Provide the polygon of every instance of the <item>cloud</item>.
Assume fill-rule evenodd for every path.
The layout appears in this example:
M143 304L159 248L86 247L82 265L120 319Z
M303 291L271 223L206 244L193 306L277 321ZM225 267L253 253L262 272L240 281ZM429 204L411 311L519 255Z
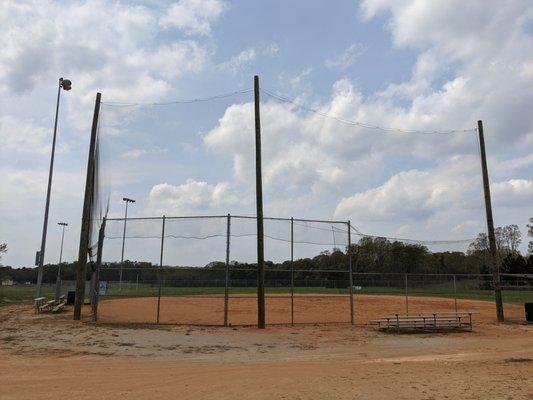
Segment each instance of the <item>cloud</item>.
M251 66L256 59L261 56L266 57L272 57L276 55L279 51L279 46L275 42L265 47L256 48L252 47L244 49L236 55L232 56L229 60L221 63L218 66L219 69L227 71L235 75L239 72Z
M7 153L26 153L49 154L50 150L50 145L44 141L47 139L47 132L42 128L27 122L19 120L11 116L0 116L0 152Z
M498 182L492 185L492 192L495 200L494 201L496 205L508 207L526 207L531 208L531 204L533 204L533 181L524 179L511 179L502 182Z
M164 214L177 216L182 215L193 215L239 203L242 199L237 196L232 190L228 182L221 182L214 185L209 184L206 182L189 179L181 185L173 185L166 183L158 184L152 187L149 196L149 209L158 215Z
M396 173L383 184L377 187L355 194L340 201L335 211L337 217L350 217L358 221L363 220L377 221L404 220L422 221L430 219L443 212L449 212L455 210L459 213L481 207L480 199L481 183L478 161L475 157L454 157L432 169L422 170L415 169Z
M362 44L358 43L354 43L347 48L339 55L331 59L327 59L324 63L326 67L331 69L336 68L345 69L353 65L357 59L363 54L365 50Z
M180 0L169 7L164 16L162 16L159 22L165 28L177 28L183 31L188 35L211 35L211 24L216 21L227 7L225 2L218 0Z
M205 67L211 55L207 47L193 40L185 40L174 35L168 40L159 40L158 35L163 29L159 21L169 16L158 8L103 0L90 0L82 3L78 2L59 3L46 0L27 0L18 2L10 2L0 9L0 45L3 50L0 56L0 92L23 94L40 89L62 76L73 79L73 90L67 94L70 104L69 121L75 128L86 130L91 119L84 117L91 112L95 91L99 89L104 95L104 101L154 102L165 98L180 78L187 73L200 73ZM195 21L199 23L198 31L205 31L207 22L213 22L217 17L217 4L223 4L215 0L206 2L184 1L174 4L177 8L173 15L182 12L186 14L185 20L193 18L190 23L184 23L188 30L193 30Z
M525 156L503 161L499 162L497 166L497 170L494 172L503 173L508 173L523 169L529 167L533 165L533 152Z
M166 153L167 153L167 149L158 148L154 148L152 149L132 149L128 150L123 153L122 153L120 157L129 160L136 160L142 157L148 156L159 155Z
M285 104L272 101L265 101L261 104L263 165L264 182L266 193L275 193L276 197L285 199L305 193L313 193L319 197L325 193L338 193L343 190L345 184L360 185L369 182L381 172L381 157L372 150L372 142L358 140L361 133L356 129L335 123L314 114L300 114L294 109ZM253 104L245 103L228 107L216 126L203 136L204 143L211 151L231 155L233 162L233 174L235 182L246 188L253 188L254 175L254 137L248 133L254 131ZM341 112L343 102L357 101L358 96L342 83L335 86L336 91L332 103L322 108L334 108ZM365 174L351 175L350 170L366 170Z

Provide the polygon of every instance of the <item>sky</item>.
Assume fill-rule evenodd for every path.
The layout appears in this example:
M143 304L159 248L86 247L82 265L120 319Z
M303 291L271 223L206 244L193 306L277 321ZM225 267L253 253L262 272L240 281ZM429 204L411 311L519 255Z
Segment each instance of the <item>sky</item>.
M45 262L58 262L61 233L58 221L68 222L63 260L77 257L90 128L96 91L102 92L103 103L100 124L102 152L101 171L110 197L110 216L120 217L124 213L123 195L137 199L128 212L130 216L255 214L253 76L260 75L265 216L349 220L361 233L424 240L455 240L472 238L486 230L476 120L483 119L496 227L516 223L523 233L522 251L527 247L526 225L533 212L533 4L526 0L484 0L464 2L457 0L268 1L194 0L166 1L19 1L0 0L0 241L9 244L1 263L17 267L33 265L36 250L40 247L58 80L59 76L73 80L72 91L62 92ZM198 248L189 242L173 249L175 263L199 264L224 256L213 246ZM181 235L226 228L220 221L207 228L204 221L195 226L175 228ZM139 260L149 246L141 241L127 247L126 258ZM173 101L206 98L234 92L233 96L185 104ZM242 252L253 258L253 243L242 242ZM117 244L108 245L111 260L117 258ZM353 121L389 129L382 130L354 125ZM109 227L109 236L120 231L120 226ZM432 131L454 131L447 134L427 134ZM274 260L274 246L266 257ZM148 227L134 229L159 230L156 225ZM271 227L287 233L286 226ZM173 103L157 107L151 103Z

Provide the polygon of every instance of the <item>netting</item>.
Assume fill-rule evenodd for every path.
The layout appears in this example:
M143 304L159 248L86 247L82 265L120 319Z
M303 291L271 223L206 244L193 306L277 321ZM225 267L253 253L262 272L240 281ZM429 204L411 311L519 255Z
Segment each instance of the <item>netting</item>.
M485 290L483 274L490 271L486 258L469 247L474 239L461 234L472 226L483 227L482 195L476 131L467 126L453 130L438 130L430 122L422 129L397 129L358 122L342 107L307 107L266 90L262 105L263 157L266 209L319 216L325 219L264 218L265 285L267 323L354 322L359 295L390 295L390 312L404 310L397 298L430 294L447 299L453 292L455 309L460 292L456 277L475 274L470 291ZM218 324L255 324L257 315L257 222L255 217L254 110L251 90L246 89L224 95L154 104L102 103L99 116L97 156L92 207L91 252L93 256L102 217L107 216L102 256L103 308L100 314L101 321ZM354 195L353 184L360 189L389 178L371 202L361 202L362 194ZM450 199L460 214L453 223L439 208ZM356 216L358 221L329 220L333 215ZM465 145L469 149L463 157L446 157ZM427 225L409 226L422 217ZM360 204L370 204L370 218ZM442 232L428 238L427 231ZM392 176L399 167L405 172ZM373 191L366 191L365 196L374 197ZM124 197L136 200L128 205ZM334 210L329 203L338 201ZM456 193L466 193L466 200Z
M99 280L104 283L98 320L110 322L163 323L217 325L247 325L256 323L257 285L257 235L256 219L252 217L227 215L203 217L116 218L107 220L103 250L104 263ZM349 247L348 223L340 221L307 221L299 219L265 218L264 225L266 264L265 283L267 323L351 322L350 298L350 278L347 252ZM318 305L324 298L339 312L333 315ZM204 307L209 307L209 312L199 312ZM129 315L138 308L139 315Z

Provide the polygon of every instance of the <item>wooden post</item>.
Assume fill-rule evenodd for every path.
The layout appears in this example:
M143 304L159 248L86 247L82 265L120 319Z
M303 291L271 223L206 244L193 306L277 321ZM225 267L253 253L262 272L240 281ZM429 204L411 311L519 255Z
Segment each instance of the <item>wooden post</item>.
M229 277L230 255L230 244L231 222L231 217L229 213L227 216L227 226L226 249L226 254L225 277L225 282L224 305L224 326L228 326L228 318L229 296Z
M348 247L347 251L348 259L349 281L350 289L349 287L350 307L350 321L352 325L355 323L354 311L353 284L353 277L352 260L351 237L351 222L349 221L347 222L348 234Z
M160 306L162 285L161 278L161 273L163 261L164 244L165 230L165 224L166 218L164 215L162 218L161 246L160 251L160 264L158 274L158 282L159 286L158 291L157 314L156 320L157 324L159 324L160 318Z
M458 309L457 298L457 291L456 280L456 276L454 273L453 277L454 295L454 305L455 311L457 314Z
M256 186L257 226L257 289L258 311L258 326L261 330L265 328L265 308L264 271L264 238L263 215L262 181L261 158L261 138L260 115L260 105L259 78L256 74L254 77L254 91L255 113L255 138L256 160Z
M291 219L291 325L294 325L294 220L292 216Z
M498 322L504 322L504 314L502 296L500 282L499 261L495 237L491 201L490 189L487 164L483 128L482 120L478 120L478 129L480 149L482 174L486 213L487 224L489 244L492 267L496 309Z
M405 281L405 299L406 311L406 315L409 315L409 307L408 290L408 276L406 272L404 279Z
M95 103L92 125L89 151L87 169L83 209L78 259L75 304L74 305L74 320L81 320L81 310L84 302L85 292L87 257L89 245L89 235L91 219L91 209L94 190L94 168L96 144L101 97L101 93L97 93Z

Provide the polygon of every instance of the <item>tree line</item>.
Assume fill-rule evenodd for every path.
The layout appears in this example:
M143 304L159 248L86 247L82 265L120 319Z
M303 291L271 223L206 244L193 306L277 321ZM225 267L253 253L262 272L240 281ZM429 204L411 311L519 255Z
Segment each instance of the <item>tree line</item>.
M364 273L457 274L491 274L491 268L487 235L481 232L465 252L455 251L431 252L426 246L389 240L382 237L363 237L349 249L335 249L331 251L324 251L314 257L297 259L292 263L288 261L278 262L266 261L267 279L286 279L289 275L284 271L295 270L294 279L346 279L335 272L317 272L326 270L335 271L348 271L349 267L348 250L352 250L352 271ZM517 274L533 274L533 255L531 250L527 256L520 254L519 247L521 242L520 231L515 224L495 229L501 272ZM192 268L185 266L167 265L164 269L165 280L186 280L195 281L224 279L225 262L214 261L201 268ZM159 267L148 262L128 261L124 262L123 279L127 281L157 281ZM10 279L18 283L36 283L37 272L35 267L23 268L15 268L0 265L0 280ZM231 261L232 276L238 279L255 279L256 264ZM101 280L118 280L119 263L106 263L102 269ZM61 264L62 280L76 280L77 262ZM58 267L57 263L44 265L43 282L48 283L55 282ZM533 225L528 225L530 235L533 237ZM90 279L91 268L87 268L87 279ZM7 247L0 247L5 252Z

